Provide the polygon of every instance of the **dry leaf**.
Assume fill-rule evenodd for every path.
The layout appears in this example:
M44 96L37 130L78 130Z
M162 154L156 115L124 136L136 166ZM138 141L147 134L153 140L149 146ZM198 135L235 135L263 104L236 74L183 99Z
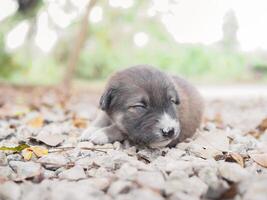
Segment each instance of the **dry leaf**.
M252 130L247 133L248 134L256 138L257 139L260 137L261 133L257 130Z
M267 168L267 153L263 153L261 154L250 154L250 156L255 162L263 167Z
M223 123L222 117L220 113L216 113L216 114L214 118L214 122L218 125L222 125Z
M29 147L30 146L24 143L22 144L21 144L15 147L8 147L4 146L0 147L0 150L7 151L20 152L25 149Z
M39 128L43 126L44 122L44 121L43 117L39 116L27 122L28 125L34 128Z
M226 161L234 161L240 165L240 166L244 168L244 159L241 155L237 153L231 152L230 154L229 152L229 157L226 158Z
M48 150L46 148L35 146L31 147L30 148L34 154L38 157L41 157L48 154Z
M33 153L31 149L29 148L27 148L22 151L22 155L25 161L26 160L28 161L32 158L33 154Z
M238 191L237 185L235 184L231 184L230 187L231 188L229 188L223 193L219 199L232 199L237 195Z
M41 157L48 154L48 150L45 148L36 146L32 146L32 147L27 148L22 151L22 155L25 161L26 159L27 161L31 160L32 156L35 155L38 157Z
M74 126L78 128L86 128L87 126L87 121L85 119L79 118L74 118L73 121L72 120Z
M262 132L265 132L263 131L267 130L267 118L265 118L265 120L264 118L260 124L259 124L257 128Z
M222 117L220 113L216 113L214 117L212 118L204 117L204 124L208 123L209 122L215 123L216 125L220 127L223 126L223 122Z

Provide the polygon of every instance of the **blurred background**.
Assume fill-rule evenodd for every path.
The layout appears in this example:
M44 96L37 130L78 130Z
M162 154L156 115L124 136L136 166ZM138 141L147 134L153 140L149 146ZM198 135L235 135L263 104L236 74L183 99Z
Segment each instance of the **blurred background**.
M69 83L72 79L92 82L97 81L102 82L114 71L129 66L139 64L147 64L154 65L166 71L181 75L195 82L206 84L245 83L266 83L267 77L267 11L267 0L261 0L171 0L68 0L0 0L0 81L18 84L55 84L65 81Z

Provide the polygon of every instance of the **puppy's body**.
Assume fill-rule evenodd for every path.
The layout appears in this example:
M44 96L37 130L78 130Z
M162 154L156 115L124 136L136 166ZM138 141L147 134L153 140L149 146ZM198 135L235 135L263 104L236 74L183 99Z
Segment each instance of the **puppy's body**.
M180 99L181 103L178 107L179 119L181 123L181 133L178 139L179 140L174 141L171 145L176 145L177 143L182 141L188 138L193 136L197 128L199 128L202 119L204 108L204 103L202 97L196 89L196 88L189 83L185 80L181 78L176 76L172 76L173 81L174 79L176 89L180 95Z
M90 128L83 133L81 140L90 140L95 143L101 144L127 138L136 143L147 145L152 147L173 146L187 138L192 136L201 123L203 108L203 102L202 98L196 89L186 81L176 76L171 76L152 67L146 66L135 66L115 73L110 79L100 100L100 107L102 110L97 118Z

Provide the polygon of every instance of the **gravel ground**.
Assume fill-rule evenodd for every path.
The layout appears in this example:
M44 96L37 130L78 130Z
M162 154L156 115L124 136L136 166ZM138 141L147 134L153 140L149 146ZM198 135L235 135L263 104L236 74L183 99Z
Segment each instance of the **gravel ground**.
M29 88L15 88L2 86L0 100L0 146L14 147L25 142L29 147L20 152L8 151L0 151L0 199L7 200L13 200L60 199L64 200L85 199L115 199L126 200L134 199L159 200L163 199L176 200L223 199L267 200L267 119L267 99L263 96L250 96L246 98L232 98L210 97L206 99L206 113L202 127L193 138L183 143L178 144L175 148L150 149L134 146L127 141L99 146L86 142L78 143L77 139L85 128L90 125L90 121L95 117L97 99L98 95L89 91L79 91L71 92L71 97L63 95L59 89Z

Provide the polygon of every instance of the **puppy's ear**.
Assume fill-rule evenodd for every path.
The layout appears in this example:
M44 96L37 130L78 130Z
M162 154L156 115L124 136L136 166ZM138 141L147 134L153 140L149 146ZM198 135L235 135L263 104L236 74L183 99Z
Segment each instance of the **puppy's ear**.
M113 88L109 88L105 90L100 99L99 106L100 104L100 109L102 109L104 111L108 110L110 106L113 96L114 98L115 89Z
M174 103L178 105L180 104L180 100L178 92L175 90L171 90L170 95L171 93L171 96L175 102Z
M175 91L176 98L177 104L178 105L181 103L179 95L177 91Z

